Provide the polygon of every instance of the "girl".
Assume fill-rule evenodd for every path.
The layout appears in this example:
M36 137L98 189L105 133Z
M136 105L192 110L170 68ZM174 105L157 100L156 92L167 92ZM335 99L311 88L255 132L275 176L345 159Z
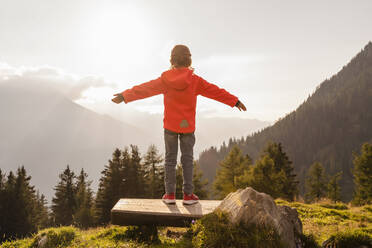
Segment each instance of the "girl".
M120 93L115 94L112 101L118 104L124 101L126 103L160 94L164 94L164 130L165 152L165 193L161 199L167 204L175 204L176 178L176 170L178 147L178 140L180 141L181 161L183 172L183 204L193 204L197 203L199 199L193 192L192 177L193 179L193 149L195 142L195 119L197 96L200 95L210 98L241 110L246 111L244 104L239 101L237 97L196 75L191 67L191 54L189 48L184 45L177 45L172 49L171 56L171 69L162 73L160 77L154 80L135 86Z

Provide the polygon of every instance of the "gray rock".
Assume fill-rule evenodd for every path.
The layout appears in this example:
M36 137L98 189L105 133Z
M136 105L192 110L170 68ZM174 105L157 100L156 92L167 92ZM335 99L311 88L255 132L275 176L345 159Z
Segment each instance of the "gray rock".
M296 210L286 206L277 206L272 197L264 193L258 192L250 187L244 189L240 189L237 191L229 194L216 209L221 210L228 213L231 222L235 224L242 222L248 224L265 225L269 225L274 227L285 243L287 243L289 248L298 248L302 247L298 234L302 233L302 224L299 218Z

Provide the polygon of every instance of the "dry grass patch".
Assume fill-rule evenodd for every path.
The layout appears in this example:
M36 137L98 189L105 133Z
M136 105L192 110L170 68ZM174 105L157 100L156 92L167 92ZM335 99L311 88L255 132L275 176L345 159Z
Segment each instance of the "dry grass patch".
M299 216L303 224L304 233L313 235L319 244L326 240L336 233L346 233L361 229L363 231L367 231L372 230L372 206L370 205L359 207L355 207L341 203L332 203L329 201L323 201L312 204L308 204L296 202L288 202L280 199L275 202L280 205L285 205L296 208L299 214Z

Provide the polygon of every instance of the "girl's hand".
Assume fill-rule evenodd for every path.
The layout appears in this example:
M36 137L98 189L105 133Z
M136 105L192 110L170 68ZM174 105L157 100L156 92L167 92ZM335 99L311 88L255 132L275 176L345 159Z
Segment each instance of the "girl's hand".
M235 106L236 107L240 110L238 111L243 111L241 110L246 111L246 108L244 104L238 100L238 101Z
M116 96L111 100L115 103L118 104L124 101L124 98L121 93L118 93L113 95Z

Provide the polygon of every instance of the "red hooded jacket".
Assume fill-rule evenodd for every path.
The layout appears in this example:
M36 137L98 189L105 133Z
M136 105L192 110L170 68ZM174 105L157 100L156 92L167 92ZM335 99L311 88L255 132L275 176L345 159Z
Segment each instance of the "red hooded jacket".
M226 91L196 75L188 68L182 67L184 68L176 68L163 72L159 78L133 87L122 92L125 103L149 97L160 94L164 94L164 128L177 133L190 133L195 131L195 120L197 96L200 95L210 98L233 107L237 104L238 98Z

